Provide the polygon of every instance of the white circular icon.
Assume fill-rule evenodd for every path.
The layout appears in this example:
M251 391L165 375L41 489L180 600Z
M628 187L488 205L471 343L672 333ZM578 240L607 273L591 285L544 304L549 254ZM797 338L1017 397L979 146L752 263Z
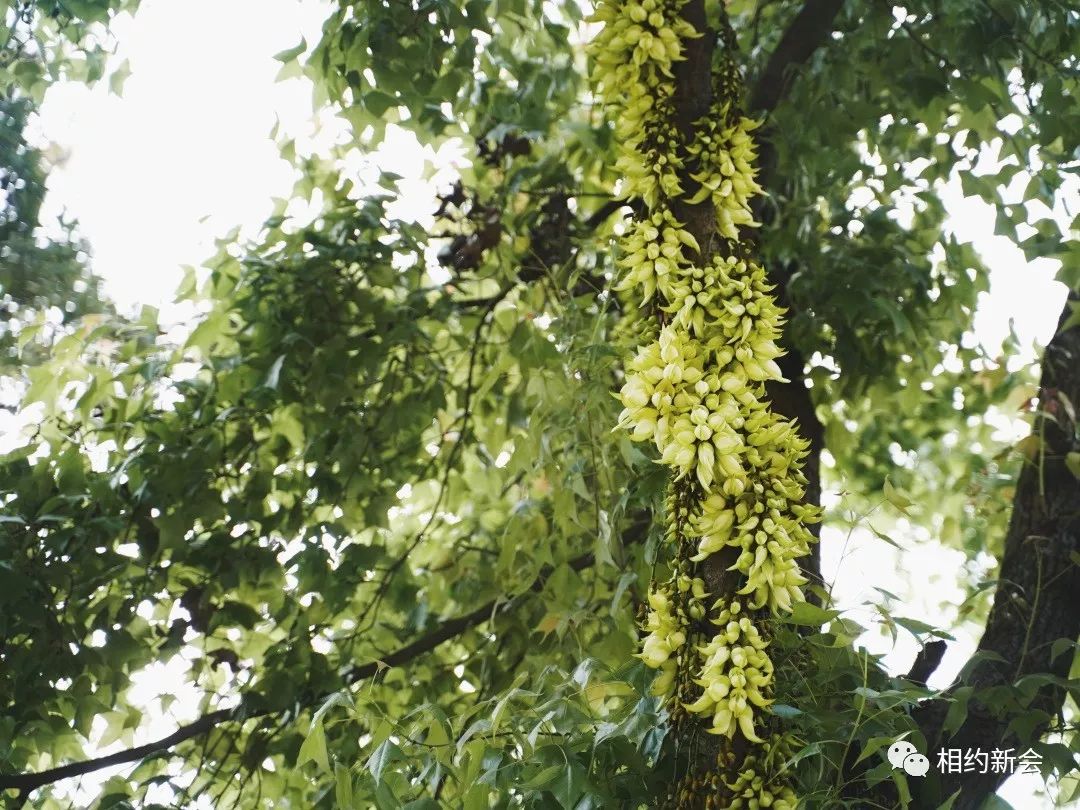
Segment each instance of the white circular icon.
M905 740L898 740L889 747L887 756L889 761L893 768L905 768L905 759L909 756L917 753L916 747L911 743Z
M920 777L925 776L929 769L929 761L927 757L918 753L911 753L903 761L903 768L906 773L911 776Z

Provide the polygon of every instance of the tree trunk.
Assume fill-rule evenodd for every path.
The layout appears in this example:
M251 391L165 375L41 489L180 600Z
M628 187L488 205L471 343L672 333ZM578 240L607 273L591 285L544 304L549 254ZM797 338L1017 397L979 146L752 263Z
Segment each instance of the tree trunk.
M1051 719L1059 713L1066 693L1056 683L1042 683L1028 704L1014 684L1027 675L1046 674L1062 679L1066 678L1076 650L1070 645L1055 650L1054 641L1075 642L1080 633L1080 481L1067 465L1067 454L1080 452L1074 404L1080 402L1080 326L1064 327L1080 298L1073 293L1059 321L1059 330L1047 347L1043 359L1038 409L1033 434L1039 441L1038 448L1025 463L1018 480L994 604L965 685L973 687L966 718L953 735L943 729L948 704L941 700L927 703L915 714L931 749L1016 749L1019 754L1048 729ZM1007 778L1007 774L942 774L942 797L960 791L955 810L975 810ZM1008 729L1011 721L1028 710L1044 714L1027 739Z

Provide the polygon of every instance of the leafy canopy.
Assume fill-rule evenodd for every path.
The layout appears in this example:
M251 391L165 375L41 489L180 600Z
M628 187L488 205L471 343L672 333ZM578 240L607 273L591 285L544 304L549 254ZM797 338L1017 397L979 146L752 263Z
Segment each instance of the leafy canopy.
M320 42L282 55L351 126L355 141L332 154L300 156L297 195L322 201L311 223L271 219L256 244L222 243L205 276L191 275L179 293L208 311L181 346L164 341L153 310L133 319L74 320L39 359L30 351L8 379L42 418L0 467L0 657L0 773L38 773L117 743L129 747L147 716L183 709L171 694L137 706L130 695L135 674L179 654L209 722L165 756L150 756L93 791L92 806L607 807L644 805L663 785L665 724L636 651L635 609L650 578L658 539L648 518L662 497L664 477L652 459L615 432L620 361L636 343L609 288L614 273L610 237L620 226L611 129L587 92L581 7L528 0L333 3ZM780 96L765 129L774 148L762 179L771 194L760 250L793 307L788 337L803 359L828 450L827 484L850 492L855 509L876 501L887 473L923 507L916 518L972 554L992 546L1005 514L998 504L1018 465L993 439L987 413L1028 377L980 351L962 339L987 274L976 251L947 234L940 185L951 177L1001 211L997 229L1032 255L1062 258L1062 280L1076 286L1076 246L1044 212L1075 167L1077 15L1067 5L958 0L947 3L846 3L832 34ZM841 783L845 752L870 749L910 726L906 712L927 690L884 675L850 644L863 628L825 608L804 607L784 633L804 629L806 656L821 676L781 697L777 710L803 717L805 745L793 764L825 800ZM341 167L348 148L373 149L396 132L391 123L436 146L457 137L472 157L428 229L389 216L398 178L383 175L380 193L362 195ZM800 3L735 0L728 7L755 95ZM39 3L33 20L64 49L125 3ZM53 72L52 45L10 73L33 95ZM32 792L31 807L64 807L62 784ZM1021 202L1001 195L1019 173L1030 177ZM1003 158L989 174L974 169L982 148ZM1066 773L1070 756L1054 749L1046 767ZM875 760L870 781L891 777Z

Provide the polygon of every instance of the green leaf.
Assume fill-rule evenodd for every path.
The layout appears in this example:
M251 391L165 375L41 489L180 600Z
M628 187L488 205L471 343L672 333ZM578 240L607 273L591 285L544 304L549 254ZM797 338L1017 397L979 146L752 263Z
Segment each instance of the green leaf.
M537 773L523 784L523 787L533 789L546 787L561 775L567 770L567 766L562 764L556 764L543 769Z
M991 197L993 190L993 186L987 183L986 179L982 177L974 175L971 171L965 171L960 173L960 178L963 194L967 197L983 198L987 199Z
M952 693L950 705L942 726L943 730L951 736L962 726L967 717L969 701L974 688L970 686L963 686L958 688Z
M919 620L904 617L894 616L891 618L898 625L906 629L915 636L930 635L948 640L954 640L953 636L929 624Z
M969 657L958 676L959 681L963 682L967 680L977 667L986 662L1006 664L1007 662L1003 656L995 651L991 650L978 650Z
M1080 644L1073 640L1068 638L1058 638L1052 643L1050 661L1051 665L1060 656L1071 649L1080 649ZM1080 565L1080 553L1074 551L1071 555L1076 555L1077 559L1072 560L1074 564Z
M437 707L429 706L427 710L432 716L428 726L425 742L430 747L435 758L444 764L449 765L451 760L452 727L444 712Z
M1065 459L1065 464L1067 468L1076 478L1080 479L1080 452L1073 451L1066 454Z
M790 615L782 618L786 623L805 626L819 627L839 616L839 611L833 610L827 610L807 602L799 602L794 605Z
M896 548L903 550L903 546L902 546L890 537L874 527L873 525L867 524L872 534L879 539Z
M73 17L88 22L95 22L104 23L108 21L109 15L109 4L90 0L61 0L61 5L67 9Z
M338 807L347 810L353 807L353 781L350 769L339 763L335 763L335 796Z
M914 504L910 499L893 485L889 477L887 475L884 480L883 491L884 496L887 501L905 515L909 514L908 508Z
M620 577L614 590L610 606L610 611L615 614L618 610L621 599L626 590L637 578L637 574L633 572L624 572Z
M385 740L374 751L368 761L367 767L377 785L381 783L384 770L390 763L404 758L404 753L396 744L389 740Z
M397 106L398 102L394 97L377 90L366 93L363 97L363 103L368 112L377 118L381 118L390 107Z
M490 788L486 785L478 784L471 787L465 795L464 799L463 810L487 810L490 806Z
M961 791L957 790L944 802L935 809L937 810L951 810Z
M296 764L298 768L309 761L314 762L323 771L329 773L330 769L325 736L322 720L320 719L313 723L299 750Z
M118 96L122 95L124 85L127 79L131 74L131 70L129 60L125 59L109 76L109 86L110 92Z
M822 743L817 740L806 745L785 762L781 770L785 771L793 767L804 759L821 754L823 748Z
M273 58L277 61L284 63L288 63L297 59L300 55L306 51L307 47L306 39L302 38L299 44L291 48L282 51L276 54Z
M97 744L102 748L107 747L121 738L125 730L126 715L120 711L110 711L104 714L107 723L105 731Z
M858 758L856 759L855 764L859 763L871 756L885 746L891 745L896 740L896 736L879 736L871 737L864 746Z
M891 775L893 780L897 787L900 801L903 808L909 807L912 799L906 775L901 769L893 769Z
M275 391L278 386L281 370L286 357L286 354L281 354L275 360L268 371L264 382L264 386Z
M795 707L783 704L772 704L770 708L771 713L783 719L790 719L804 714L803 711Z

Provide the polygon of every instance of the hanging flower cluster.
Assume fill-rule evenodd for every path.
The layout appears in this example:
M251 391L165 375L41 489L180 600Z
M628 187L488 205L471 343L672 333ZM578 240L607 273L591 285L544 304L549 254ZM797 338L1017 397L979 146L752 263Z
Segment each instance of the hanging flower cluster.
M687 614L675 595L692 594L694 601L690 606L689 619L700 619L704 614L700 602L706 595L703 580L683 575L670 582L650 589L648 597L649 608L645 623L648 634L639 657L649 666L660 670L660 674L654 682L652 692L657 695L665 695L672 691L677 673L676 660L673 656L686 644Z
M720 235L735 242L739 240L738 227L759 225L753 219L750 204L751 197L763 191L755 179L753 164L756 159L756 151L750 133L760 124L745 118L739 118L728 123L728 110L725 106L718 117L708 119L700 123L698 140L688 146L687 151L697 159L700 169L690 176L701 185L699 191L689 199L689 203L697 203L711 198L716 209Z
M755 226L749 202L761 189L756 180L754 132L757 124L737 114L731 68L718 78L722 96L688 139L676 126L674 65L684 58L684 42L700 35L679 15L684 0L601 0L592 21L604 24L590 47L597 93L615 115L624 195L641 199L648 210L622 236L619 289L640 300L644 322L654 324L653 337L626 365L619 424L633 440L654 443L661 462L673 472L666 527L674 574L651 588L641 660L660 671L653 692L667 697L674 716L687 713L709 719L708 731L731 738L738 734L754 745L728 788L737 807L794 808L795 794L760 775L768 753L780 743L762 738L759 713L770 705L774 671L769 655L768 619L804 599L799 564L814 538L806 525L818 519L818 510L803 503L806 481L801 468L808 446L793 423L773 412L765 398L765 382L782 380L777 342L784 321L763 269L748 258L749 247L740 242L740 229ZM717 222L704 249L674 211L711 203ZM727 572L737 572L737 586L711 595L697 570L720 553Z
M703 661L700 676L694 682L704 689L697 701L686 706L687 710L697 714L712 715L711 733L733 736L736 726L745 738L756 743L764 742L754 731L752 706L764 708L772 702L762 694L772 684L773 664L764 651L768 644L749 617L742 613L741 602L733 600L711 622L722 629L700 650Z
M676 0L642 0L638 2L602 0L590 21L603 23L604 27L592 43L591 53L595 61L593 79L599 94L606 99L618 101L621 113L616 123L616 135L624 146L615 166L622 173L626 197L640 197L652 209L662 197L674 197L682 193L679 171L683 168L682 156L672 146L678 141L672 98L674 94L673 64L683 58L683 40L697 36L692 26L678 15L682 4Z
M775 763L781 763L790 758L793 752L788 750L780 737L761 742L760 751L750 750L744 758L734 780L724 782L732 796L727 806L728 810L760 810L765 807L771 810L796 810L799 804L797 795L789 785L766 779L764 775L775 770Z
M662 209L653 213L650 218L635 222L624 238L624 255L619 264L628 271L616 287L619 292L639 287L643 290L642 305L650 303L658 289L665 300L672 301L686 297L687 293L681 296L676 291L676 270L686 267L683 251L684 245L698 252L700 248L693 236L679 225L670 211ZM683 283L679 288L691 289L690 285Z

